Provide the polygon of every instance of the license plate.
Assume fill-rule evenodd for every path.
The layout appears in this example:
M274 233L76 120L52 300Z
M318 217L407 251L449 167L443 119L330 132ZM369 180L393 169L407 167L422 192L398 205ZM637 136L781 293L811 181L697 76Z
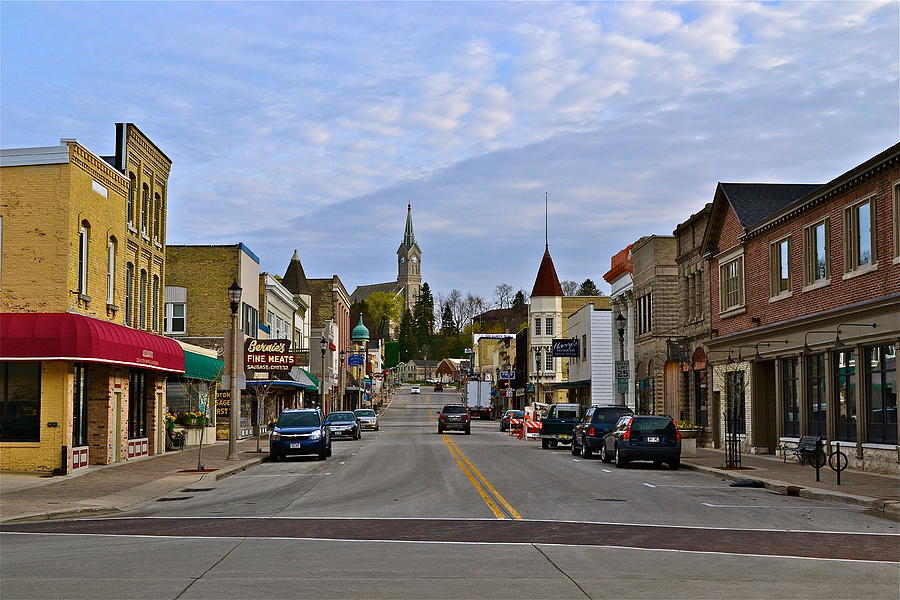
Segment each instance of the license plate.
M302 446L302 444L298 442L294 443L290 443L289 447L292 448L301 448Z
M660 440L660 438L656 436L652 436L647 438L647 441L651 443L658 443Z
M564 435L566 434L559 436L559 439L564 439L562 440L568 439L572 436L568 435Z

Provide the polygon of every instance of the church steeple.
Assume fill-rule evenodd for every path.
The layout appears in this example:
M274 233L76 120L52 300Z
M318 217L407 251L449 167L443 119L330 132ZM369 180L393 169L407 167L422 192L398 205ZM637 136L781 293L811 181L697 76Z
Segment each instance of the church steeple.
M411 211L411 203L408 203L408 208L403 245L408 249L412 247L415 243L415 236L413 228L412 216Z

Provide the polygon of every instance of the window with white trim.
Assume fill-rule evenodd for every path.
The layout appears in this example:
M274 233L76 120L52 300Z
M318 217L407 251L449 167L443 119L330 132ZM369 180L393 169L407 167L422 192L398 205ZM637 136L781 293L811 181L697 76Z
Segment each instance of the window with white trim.
M133 326L134 298L134 266L130 261L126 265L126 271L125 276L126 280L125 295L125 323L129 326Z
M774 297L787 292L791 291L790 262L790 238L787 237L772 243L770 247L770 296Z
M150 209L149 205L150 201L150 196L148 184L143 184L142 190L140 229L142 234L146 235L148 231L148 225Z
M136 189L136 177L134 173L129 173L129 185L126 210L127 216L127 225L134 227L135 206L134 208Z
M153 278L152 287L151 306L152 316L150 320L152 331L157 332L159 324L158 318L159 316L159 304L160 282L158 275L154 275Z
M138 309L139 329L146 329L147 318L146 320L147 314L146 310L147 308L147 271L142 269L140 272L139 295L138 302Z
M874 264L877 259L876 252L876 241L875 237L876 227L875 198L872 197L847 208L844 213L844 223L845 272L851 272L862 267Z
M534 321L534 335L537 336L543 335L541 333L541 319L540 317L536 317Z
M830 275L828 248L829 229L828 220L825 219L804 228L804 265L805 273L804 280L806 285L811 285L821 281L827 280Z
M88 265L89 257L88 257L90 230L90 224L86 221L82 221L79 231L79 255L78 278L78 293L85 296L87 295Z
M160 239L160 224L161 204L162 204L160 195L158 193L154 195L153 214L153 240L158 243Z
M165 286L164 332L168 334L186 334L186 318L187 288L176 286Z
M551 349L546 349L544 355L545 353L545 367L547 371L555 371L555 364L553 355Z
M546 317L545 320L545 335L550 336L554 335L554 317Z
M636 299L637 327L637 331L638 335L649 333L652 329L652 293L648 293L641 296Z
M117 243L115 237L110 237L108 244L107 278L107 304L111 305L115 305L115 267L116 249Z
M893 228L894 256L896 258L900 258L900 182L895 182L892 189L893 201Z
M744 306L744 266L743 255L742 255L723 263L719 267L720 279L719 283L720 301L720 313L724 312Z

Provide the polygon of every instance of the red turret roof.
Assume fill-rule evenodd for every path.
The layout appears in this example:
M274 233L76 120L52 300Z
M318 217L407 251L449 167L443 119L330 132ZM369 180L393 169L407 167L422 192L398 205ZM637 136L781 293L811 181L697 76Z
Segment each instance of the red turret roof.
M545 252L542 259L532 292L530 297L560 297L564 295L551 257L549 252L549 248L545 246Z

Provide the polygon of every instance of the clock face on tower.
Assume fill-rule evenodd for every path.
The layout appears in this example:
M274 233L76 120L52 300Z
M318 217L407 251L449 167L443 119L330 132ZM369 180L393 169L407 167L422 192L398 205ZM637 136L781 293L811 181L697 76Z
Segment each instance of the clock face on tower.
M401 257L400 261L401 263L405 263L405 258Z
M412 257L411 260L414 264L415 263L417 262L417 258L416 257Z

